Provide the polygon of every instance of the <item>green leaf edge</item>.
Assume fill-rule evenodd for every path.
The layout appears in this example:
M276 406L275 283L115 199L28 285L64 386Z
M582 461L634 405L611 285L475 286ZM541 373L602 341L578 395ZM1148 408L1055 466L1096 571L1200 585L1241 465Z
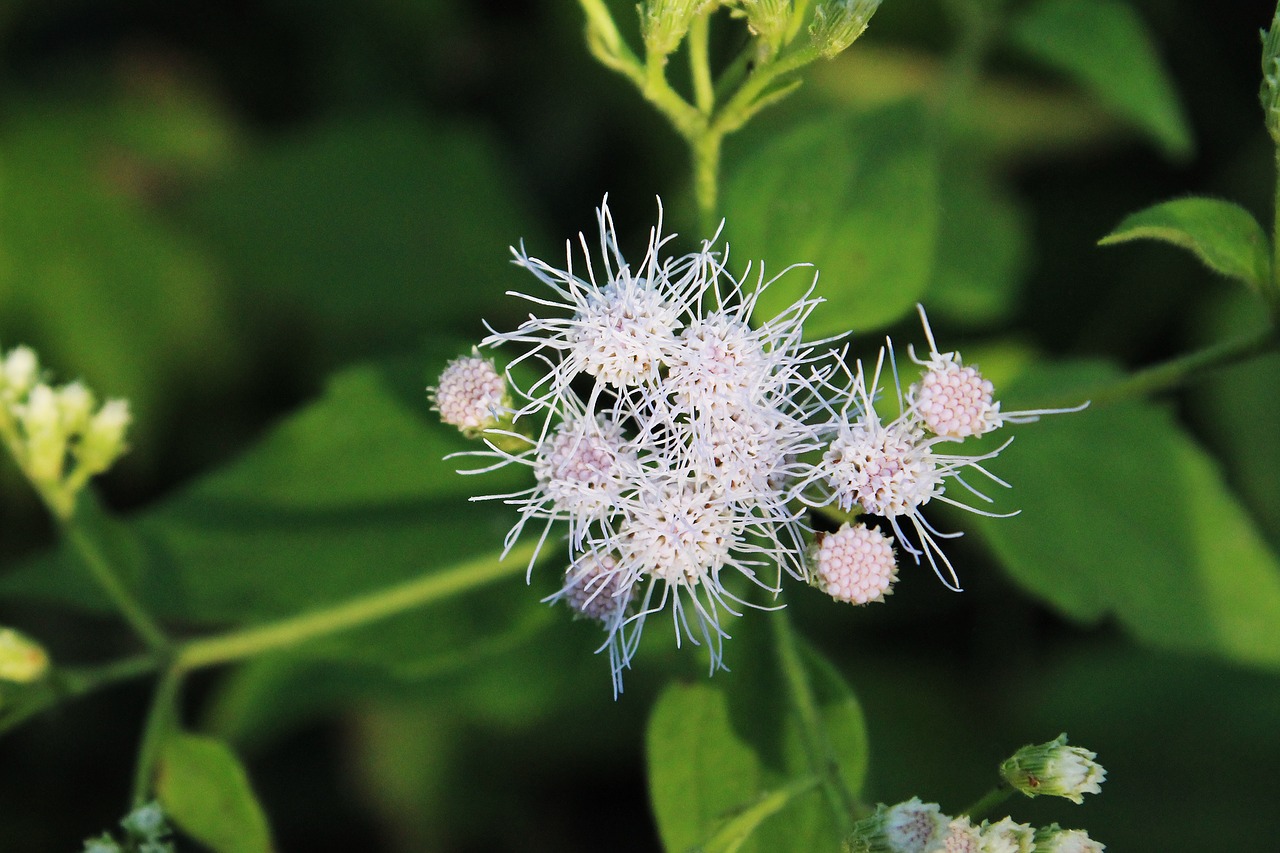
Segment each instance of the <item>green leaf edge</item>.
M1271 244L1265 232L1252 214L1239 205L1223 200L1199 196L1194 196L1163 202L1128 215L1108 234L1098 241L1098 246L1112 246L1139 239L1151 239L1172 244L1190 251L1209 269L1224 276L1241 281L1261 294L1268 286L1272 277ZM1257 239L1263 251L1253 250L1254 268L1248 272L1226 267L1205 252L1200 241L1188 232L1171 227L1152 224L1143 221L1146 217L1189 201L1211 203L1235 218L1238 223L1250 222L1253 233L1249 236Z

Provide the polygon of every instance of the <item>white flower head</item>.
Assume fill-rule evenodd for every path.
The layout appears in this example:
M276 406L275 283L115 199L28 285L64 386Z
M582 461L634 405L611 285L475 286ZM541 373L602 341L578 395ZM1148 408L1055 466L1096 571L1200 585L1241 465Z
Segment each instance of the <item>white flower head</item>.
M839 411L834 411L833 437L822 459L798 485L796 492L811 505L836 504L841 510L880 515L888 521L901 547L919 563L922 556L949 590L960 591L958 576L937 540L961 535L937 531L923 516L923 507L934 499L978 514L995 515L945 495L948 481L954 482L985 502L992 500L965 481L961 475L969 469L1002 486L1009 486L984 468L982 463L998 455L1007 444L981 455L969 456L945 452L955 441L925 433L913 412L899 396L901 414L886 423L877 410L876 403L886 354L893 360L892 342L880 352L870 380L860 360L853 371L846 370L848 381L840 386L826 383L844 402ZM919 546L914 545L903 529L903 521L909 522ZM817 498L803 494L816 489Z
M856 823L846 846L851 853L935 853L939 851L951 818L942 812L936 803L924 803L917 796L909 800L890 806L878 804L873 815Z
M597 651L607 649L609 657L615 696L622 691L621 671L629 665L638 634L625 635L622 630L629 608L635 596L635 578L613 554L591 552L582 555L567 568L562 589L550 597L550 601L564 601L576 615L598 621L606 632L606 641Z
M1081 804L1085 793L1101 793L1101 783L1106 779L1106 771L1096 760L1096 753L1083 748L1067 745L1067 735L1064 733L1054 740L1043 744L1024 746L1001 765L1000 772L1004 779L1015 788L1030 797L1044 795L1059 796Z
M973 825L967 816L956 817L951 821L943 838L941 847L936 848L944 853L983 853L981 835L979 829Z
M813 553L812 561L816 585L834 599L860 605L872 602L883 602L897 578L897 566L891 539L875 529L862 524L852 525L845 523L835 533L819 534Z
M1021 824L1014 821L1008 816L995 823L984 821L980 828L981 842L981 853L1032 853L1036 849L1035 840L1035 829L1028 824Z
M908 388L907 399L922 425L935 436L958 439L982 435L1000 428L1007 423L1027 423L1037 421L1043 415L1079 411L1088 406L1087 402L1077 407L1062 409L1044 409L1002 413L1000 402L994 399L994 386L973 366L964 364L958 352L939 352L923 306L917 307L929 346L928 358L919 358L910 346L909 353L913 361L925 369L920 379Z
M1036 831L1034 853L1104 853L1105 845L1090 838L1086 831L1077 829L1063 829L1055 823Z
M454 426L469 437L476 437L486 430L498 427L503 414L510 406L505 380L490 360L474 354L450 360L442 373L436 386L428 389L435 408L439 413L443 422Z
M559 410L558 402L576 376L583 373L595 378L598 392L604 388L626 389L658 381L668 354L691 309L707 285L707 266L715 261L707 252L675 258L660 259L661 251L674 235L663 236L661 207L644 258L634 267L623 258L606 198L597 212L600 257L594 259L585 235L579 235L587 278L580 278L574 271L572 244L567 247L567 267L562 270L527 254L523 247L512 249L516 265L528 270L553 292L549 297L510 292L553 316L532 315L513 332L492 332L482 342L485 347L517 342L532 347L511 364L535 357L548 365L547 375L522 393L528 400L519 415L544 409Z

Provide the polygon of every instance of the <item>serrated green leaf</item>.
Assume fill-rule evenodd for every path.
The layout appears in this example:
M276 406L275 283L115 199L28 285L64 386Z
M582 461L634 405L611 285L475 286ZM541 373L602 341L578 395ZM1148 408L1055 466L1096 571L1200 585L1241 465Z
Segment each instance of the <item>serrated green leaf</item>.
M761 791L761 765L754 751L733 731L727 697L722 691L707 685L690 686L672 685L665 690L655 704L646 734L650 795L661 838L667 851L683 851L694 848L713 835L727 815L755 799Z
M1139 640L1162 647L1199 652L1258 666L1280 669L1280 564L1226 486L1212 460L1175 423L1167 412L1150 404L1134 403L1099 407L1079 413L1050 417L1018 431L1018 441L991 467L1015 487L1010 503L1021 507L1021 516L1004 519L974 518L974 522L1018 583L1068 616L1090 622L1110 613ZM1114 374L1096 367L1066 366L1029 372L1017 385L1043 398L1054 389L1108 381Z
M935 274L923 301L932 313L966 323L992 322L1005 318L1011 310L1026 266L1030 237L1028 216L996 176L977 165L956 162L943 173L940 185L940 215Z
M224 743L213 738L182 733L168 737L162 749L156 780L157 795L168 817L184 832L219 853L270 853L272 848L268 823L239 759Z
M730 239L737 259L763 259L767 270L775 273L790 264L809 263L820 271L816 294L827 300L806 324L806 332L815 336L880 327L906 314L923 294L932 271L937 227L937 158L922 110L910 101L850 117L843 115L803 126L759 148L730 173L724 201ZM758 317L764 320L791 304L811 286L812 271L796 269L770 287L759 300Z
M1213 271L1240 280L1260 293L1271 281L1271 243L1253 215L1235 203L1211 198L1191 197L1164 202L1128 216L1109 234L1099 241L1099 245L1113 245L1137 239L1156 239L1188 249Z
M1012 22L1008 34L1013 44L1030 56L1072 77L1120 117L1140 129L1161 147L1167 156L1182 159L1190 154L1193 143L1183 110L1144 23L1129 5L1113 0L1038 0L1024 9Z

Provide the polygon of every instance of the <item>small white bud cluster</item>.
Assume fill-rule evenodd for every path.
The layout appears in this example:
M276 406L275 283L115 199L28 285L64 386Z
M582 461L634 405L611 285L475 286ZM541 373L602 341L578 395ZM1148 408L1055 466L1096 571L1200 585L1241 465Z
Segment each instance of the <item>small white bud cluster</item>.
M433 396L444 421L479 432L488 449L465 453L488 460L475 474L513 463L529 467L535 483L517 492L475 498L504 500L520 512L505 541L508 550L534 522L539 550L559 522L567 525L570 571L557 598L604 623L616 690L647 616L671 606L678 640L708 644L713 669L720 664L725 615L739 613L744 583L777 593L784 573L813 584L837 600L860 604L884 600L897 576L894 539L855 519L812 544L809 507L839 516L878 515L917 564L924 558L948 587L959 589L958 578L936 540L960 534L938 532L923 518L922 507L933 499L989 515L946 494L948 483L971 470L1005 486L981 465L1004 448L971 457L942 451L966 439L1046 412L1001 413L991 385L954 353L939 354L921 309L930 349L920 380L898 395L899 415L887 422L876 412L886 355L894 360L890 341L869 376L859 361L851 368L832 341L804 342L803 325L820 300L809 291L768 321L755 318L758 299L779 279L729 273L727 251L713 248L715 237L690 254L667 258L660 216L640 264L630 265L622 255L607 202L597 211L598 252L580 235L586 278L575 273L572 247L563 270L514 248L515 263L543 282L551 295L514 294L537 308L516 330L486 336L482 346L516 345L526 348L507 366L505 383L490 362L477 356L450 363ZM514 380L519 364L538 378L523 384Z
M1011 786L1030 797L1045 795L1063 797L1080 805L1085 793L1099 794L1106 777L1106 769L1096 762L1096 753L1083 748L1067 745L1067 735L1064 733L1054 740L1043 744L1024 746L1000 766L1001 775Z
M940 806L914 798L891 806L879 804L872 815L856 823L844 847L850 853L1102 853L1106 846L1093 840L1082 830L1063 830L1056 823L1039 829L1006 817L994 823L985 821L976 826L968 816L962 815L954 818L942 812Z
M91 391L77 381L56 388L41 381L38 359L28 347L17 347L5 355L0 366L0 435L19 466L50 508L60 517L67 518L73 512L76 497L90 478L107 470L126 450L125 434L131 421L129 406L125 400L109 400L99 405Z

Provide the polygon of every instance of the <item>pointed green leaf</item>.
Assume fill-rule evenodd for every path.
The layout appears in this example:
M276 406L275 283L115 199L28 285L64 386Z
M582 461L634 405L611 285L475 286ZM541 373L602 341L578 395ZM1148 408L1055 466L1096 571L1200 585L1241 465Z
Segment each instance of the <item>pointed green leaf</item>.
M735 259L765 262L766 279L792 264L811 263L820 273L815 294L827 300L805 325L812 336L878 328L908 313L924 292L931 275L938 224L937 158L922 110L911 101L851 117L844 115L804 125L756 150L732 172L725 193L726 221ZM758 318L767 319L803 295L813 281L814 271L799 268L772 285L759 300Z
M157 795L167 815L182 831L219 853L269 853L272 849L269 827L242 765L233 752L222 742L212 738L181 733L168 738L162 750L156 781Z
M1137 239L1156 239L1188 249L1213 271L1240 280L1260 292L1267 287L1271 277L1271 252L1270 241L1252 214L1234 203L1211 198L1190 197L1165 202L1128 216L1109 234L1099 241L1100 245L1113 245Z
M1224 482L1215 464L1163 409L1143 402L1096 407L1079 413L1049 417L1018 431L1018 441L990 465L995 473L1015 485L1007 504L1022 508L1015 518L972 519L1017 582L1070 617L1091 622L1109 613L1140 640L1157 646L1212 654L1238 662L1280 670L1280 564ZM1017 385L1043 400L1059 389L1109 382L1114 372L1079 365L1031 371Z
M1116 0L1037 0L1015 17L1008 32L1012 42L1028 55L1072 77L1120 117L1144 132L1170 157L1185 158L1192 150L1193 142L1183 111L1146 26L1130 6Z
M706 685L690 686L672 685L663 692L653 709L646 736L651 801L664 847L669 851L683 851L696 846L714 834L728 814L759 796L762 769L755 753L731 727L728 698L722 691Z

